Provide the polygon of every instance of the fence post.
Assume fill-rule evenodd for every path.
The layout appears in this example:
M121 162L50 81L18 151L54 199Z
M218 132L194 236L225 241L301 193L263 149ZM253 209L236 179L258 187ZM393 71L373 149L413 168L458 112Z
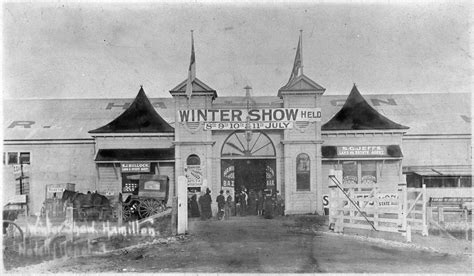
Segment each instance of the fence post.
M333 176L337 178L338 178L340 174L338 171L331 169L329 173L329 182L328 186L330 190L329 209L329 228L335 232L342 232L343 227L341 226L342 222L341 218L338 218L340 212L339 211L340 199L338 195L338 191L337 186L330 177Z
M438 207L438 223L442 226L444 226L444 208L442 207Z
M463 210L464 217L465 235L465 239L468 240L469 240L469 232L468 215L468 210L466 209Z
M399 203L399 216L401 227L401 231L403 236L405 236L407 232L407 219L408 213L407 215L408 207L408 199L407 192L408 194L407 185L405 180L402 176L402 183L398 183Z
M117 222L119 227L121 227L123 223L123 204L121 200L119 200L117 204L117 213L116 211L117 215Z
M410 225L407 225L406 240L406 241L411 243L412 242L411 227Z
M177 197L173 197L172 200L172 206L171 223L171 231L173 236L175 236L177 232L177 213L178 203L178 199Z
M422 187L422 191L423 195L422 196L422 236L428 236L428 232L427 213L427 198L426 184L423 183Z

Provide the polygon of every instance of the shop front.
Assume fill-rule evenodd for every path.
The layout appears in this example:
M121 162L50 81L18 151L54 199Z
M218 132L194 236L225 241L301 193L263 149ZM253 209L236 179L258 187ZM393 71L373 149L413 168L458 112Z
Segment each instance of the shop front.
M100 193L112 197L122 194L125 200L130 194L136 195L140 194L139 187L144 183L154 183L157 176L163 176L174 182L174 149L172 143L174 136L174 129L159 116L141 88L133 102L122 114L106 125L88 132L95 138L96 151L94 159L97 172L97 181L96 190ZM170 189L169 193L174 193L174 189Z
M375 193L396 197L398 184L402 181L402 160L403 156L401 148L403 134L408 128L392 121L380 114L367 103L354 86L342 109L322 127L324 143L322 148L323 176L326 182L325 189L325 195L329 192L328 187L329 183L328 174L331 169L342 171L342 185L359 191L368 190L367 192L376 189Z

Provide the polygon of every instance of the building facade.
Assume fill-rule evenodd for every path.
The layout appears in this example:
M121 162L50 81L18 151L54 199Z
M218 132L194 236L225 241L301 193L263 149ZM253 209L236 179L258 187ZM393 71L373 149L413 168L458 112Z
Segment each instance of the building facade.
M324 197L328 192L328 171L333 168L343 169L345 181L354 183L377 182L386 193L392 193L392 187L402 181L402 174L406 174L410 186L433 183L433 193L446 192L447 183L460 190L472 192L471 163L471 139L469 94L361 95L354 86L349 96L324 96L325 89L302 74L270 97L254 97L249 87L245 97L219 97L216 91L198 79L193 80L193 95L187 97L185 81L170 90L171 98L148 98L142 87L135 99L53 100L5 100L4 137L3 199L5 203L22 200L17 195L26 195L25 200L31 214L39 213L47 193L46 188L49 184L74 183L76 190L81 192L94 191L111 196L131 193L137 186L137 179L154 175L168 175L171 186L169 199L175 195L178 176L187 176L189 191L211 190L213 201L220 190L228 190L233 193L243 190L278 192L284 197L286 214L323 212Z

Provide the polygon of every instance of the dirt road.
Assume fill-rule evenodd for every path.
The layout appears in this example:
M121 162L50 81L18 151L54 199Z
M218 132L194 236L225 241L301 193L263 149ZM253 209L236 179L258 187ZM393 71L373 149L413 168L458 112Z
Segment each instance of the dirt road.
M255 217L244 218L234 218L228 221L190 221L190 237L184 241L148 246L98 257L85 257L54 262L20 270L16 272L27 272L32 269L36 272L78 272L82 273L93 272L212 272L247 273L255 272L274 273L322 272L343 273L472 273L471 259L466 256L457 256L397 247L359 241L352 238L323 234L301 233L295 225L295 218L282 218L271 220Z

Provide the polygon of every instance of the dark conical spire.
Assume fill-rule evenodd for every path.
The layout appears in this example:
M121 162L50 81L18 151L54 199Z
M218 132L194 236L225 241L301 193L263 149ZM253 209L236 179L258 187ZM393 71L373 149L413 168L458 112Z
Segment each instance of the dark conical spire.
M408 129L408 127L398 124L394 122L382 115L380 113L367 103L358 90L355 83L345 103L339 112L334 115L329 121L322 126L322 130L365 130L388 129Z
M144 92L143 87L141 87L136 97L131 105L118 117L106 125L88 132L91 133L165 133L174 132L174 128L169 125L156 111Z

